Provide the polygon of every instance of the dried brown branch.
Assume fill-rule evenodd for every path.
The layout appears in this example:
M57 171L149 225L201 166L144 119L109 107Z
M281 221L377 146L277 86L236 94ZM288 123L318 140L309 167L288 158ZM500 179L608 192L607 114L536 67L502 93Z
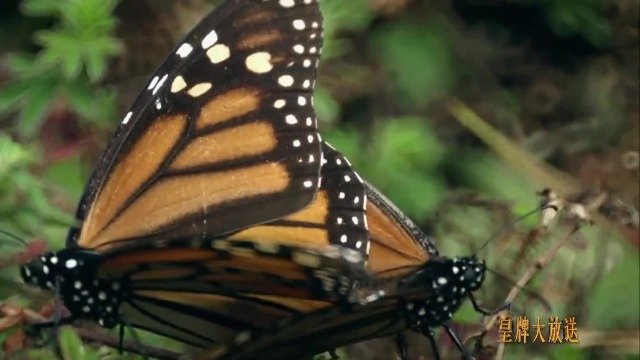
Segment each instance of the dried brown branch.
M547 209L558 209L552 213L543 213L541 227L546 229L558 210L564 208L567 212L566 221L563 227L564 233L556 243L545 253L536 259L525 271L512 288L505 299L505 303L512 303L521 291L523 287L527 285L535 275L549 264L555 257L563 246L570 242L573 235L579 230L582 223L590 220L589 214L600 207L607 198L605 192L599 196L591 199L590 203L584 205L576 203L571 203L560 200L555 193L550 191L545 194L548 200L548 204L554 206ZM490 318L485 324L481 333L472 337L478 339L475 341L480 342L484 337L495 325L499 318L508 314L509 310L504 310ZM494 360L502 360L504 357L505 343L499 343L497 347Z

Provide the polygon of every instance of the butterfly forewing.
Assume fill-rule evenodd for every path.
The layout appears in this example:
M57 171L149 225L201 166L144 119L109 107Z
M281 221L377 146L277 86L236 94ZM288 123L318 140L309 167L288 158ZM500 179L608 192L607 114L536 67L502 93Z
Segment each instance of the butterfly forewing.
M318 188L321 150L311 98L322 40L321 17L316 1L295 1L230 0L225 2L201 22L174 50L156 72L124 118L93 175L79 206L77 216L83 223L80 231L71 231L69 244L87 248L116 247L132 239L169 241L197 236L216 236L281 217L301 209L312 200Z
M125 320L133 325L198 346L228 345L230 341L246 331L253 334L269 329L283 319L333 306L351 291L352 285L365 277L365 264L368 236L365 212L365 184L351 168L347 159L324 143L320 187L317 196L307 207L282 219L251 227L228 236L211 239L194 239L188 246L177 244L154 248L148 247L117 249L107 252L99 268L100 278L124 279L129 295L120 308ZM335 259L314 256L314 251L320 254L334 254ZM340 256L348 260L347 265L340 263Z

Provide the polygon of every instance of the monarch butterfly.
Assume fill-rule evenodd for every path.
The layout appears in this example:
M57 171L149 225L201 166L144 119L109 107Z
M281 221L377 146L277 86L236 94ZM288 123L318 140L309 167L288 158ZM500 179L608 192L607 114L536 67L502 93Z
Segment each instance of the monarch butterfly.
M388 336L401 336L403 331L409 329L425 335L429 341L435 357L439 360L439 354L432 329L442 327L466 359L470 356L447 322L466 299L470 299L475 309L482 314L493 314L505 308L508 304L490 311L480 307L472 293L481 287L485 273L485 263L474 256L451 258L440 256L431 239L374 187L365 182L368 204L366 212L369 223L370 249L367 265L369 271L376 275L376 279L367 279L370 283L359 289L358 298L366 300L346 306L333 306L285 319L271 331L252 336L253 341L231 348L226 353L212 352L202 357L208 359L243 360L259 358L264 359L295 359L308 354L314 354L370 339ZM405 360L406 350L399 337L398 345Z
M80 226L70 229L65 250L47 254L20 269L24 281L50 290L57 289L72 314L69 320L81 318L92 320L105 327L129 324L198 346L213 347L246 341L246 331L265 329L284 317L322 308L348 298L354 281L365 276L363 268L369 246L364 210L366 202L364 185L342 156L320 141L311 97L322 43L322 19L316 0L227 0L201 21L159 67L121 122L87 185L76 214ZM344 219L344 224L329 223L327 219Z
M311 96L322 42L322 21L316 0L227 0L192 30L151 77L147 87L126 114L93 173L75 214L81 226L70 230L65 251L49 253L21 269L24 280L48 289L58 289L73 318L88 318L105 327L129 324L208 349L206 357L253 358L252 349L273 349L272 356L296 356L410 328L424 330L441 323L451 316L445 308L439 318L421 312L446 293L452 312L463 295L438 280L447 279L459 260L440 260L430 240L377 191L361 181L343 156L323 143L318 134ZM344 310L343 301L352 296L354 283L371 281L363 271L367 257L369 271L388 281L363 289L367 304L351 306L346 317L335 314ZM482 280L483 265L467 258L464 265L474 269L476 282L459 282L460 289L475 290ZM394 323L375 333L364 334L382 321ZM324 341L309 339L316 334L330 334ZM295 345L296 338L304 340L308 349ZM424 289L432 281L443 286ZM274 326L284 319L291 326Z

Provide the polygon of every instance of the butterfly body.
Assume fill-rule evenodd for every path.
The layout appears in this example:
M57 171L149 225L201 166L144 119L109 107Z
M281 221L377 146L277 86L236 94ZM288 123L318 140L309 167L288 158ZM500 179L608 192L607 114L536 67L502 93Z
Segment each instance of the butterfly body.
M127 293L126 287L128 283L118 280L98 278L96 271L102 256L94 252L75 249L67 249L56 252L49 252L44 254L39 258L21 267L21 274L25 283L36 284L43 289L59 291L66 306L74 319L86 319L91 320L106 328L111 328L119 324L120 320L118 311L123 298Z
M430 329L440 326L448 321L472 292L480 288L484 278L485 270L484 262L472 257L452 258L438 257L429 261L419 270L399 280L397 293L403 294L405 304L403 312L408 328L421 333L427 333Z

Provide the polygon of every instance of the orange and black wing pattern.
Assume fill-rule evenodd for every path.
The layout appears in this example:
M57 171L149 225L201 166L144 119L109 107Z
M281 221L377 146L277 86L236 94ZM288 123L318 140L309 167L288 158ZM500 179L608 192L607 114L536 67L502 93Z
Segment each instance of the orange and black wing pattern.
M311 98L322 41L322 21L317 1L226 0L189 33L151 77L145 89L127 112L90 180L76 213L81 225L69 233L68 246L102 251L138 243L169 242L198 237L218 236L285 216L303 208L313 200L319 187L321 147Z
M99 267L103 277L121 279L118 283L126 295L118 304L120 320L125 323L196 346L219 349L248 340L247 334L255 335L270 329L283 320L297 315L314 312L348 300L355 282L368 280L368 276L364 268L364 260L357 251L344 248L334 247L317 250L274 243L221 239L203 240L191 249L177 248L150 249L120 254L106 258Z
M438 252L431 238L421 230L389 200L372 185L365 182L368 202L366 214L369 226L370 248L368 267L371 272L382 278L393 277L406 274L418 268L431 259L438 256Z
M342 246L359 252L366 260L369 252L369 238L366 211L367 203L365 185L362 179L352 168L347 158L324 142L322 148L321 186L315 199L303 210L260 226L252 227L229 236L234 239L256 240L268 240L286 244L314 248L321 248L331 245Z
M395 297L387 297L371 303L353 305L346 308L337 306L320 310L282 323L271 331L254 335L250 341L229 348L225 351L210 351L194 358L200 360L241 360L262 359L266 360L311 358L312 356L344 346L375 338L395 335L407 328L407 323L401 314L402 299Z
M126 286L127 297L119 307L124 320L133 325L201 347L226 348L230 341L245 334L256 334L265 331L286 319L320 310L344 302L355 284L368 279L365 265L368 236L365 213L366 199L364 184L350 166L346 158L327 145L323 145L323 157L321 175L321 186L315 199L306 208L282 219L249 228L229 236L210 239L194 239L186 248L183 243L155 249L142 246L138 249L122 249L104 254L104 260L98 267L100 278L121 279Z

